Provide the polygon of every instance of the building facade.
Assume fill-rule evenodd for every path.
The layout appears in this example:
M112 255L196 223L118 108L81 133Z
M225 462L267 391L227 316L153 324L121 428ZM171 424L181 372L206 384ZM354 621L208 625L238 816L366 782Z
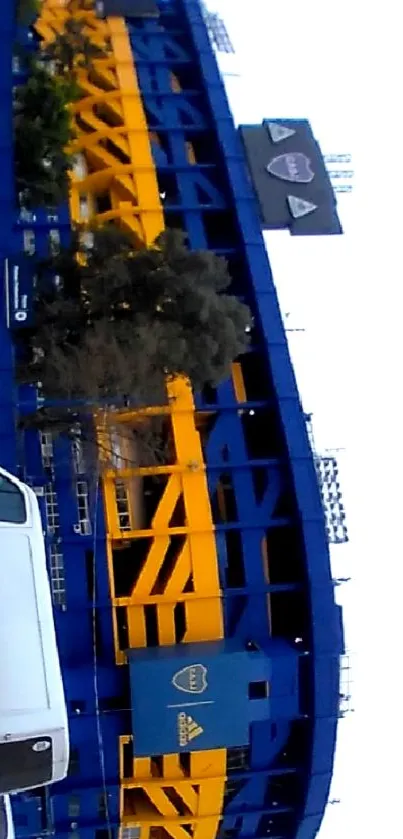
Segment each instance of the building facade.
M69 240L71 224L93 219L118 223L148 245L165 227L184 228L193 249L210 249L227 258L232 278L231 290L253 308L252 350L233 365L231 380L195 396L182 379L170 384L170 406L152 410L163 418L170 454L164 465L143 466L136 461L132 431L139 413L118 411L112 436L98 430L98 446L113 452L114 464L99 470L85 441L71 443L34 430L16 431L16 418L41 398L32 387L16 388L9 302L2 288L0 445L2 464L35 487L42 504L57 633L69 714L71 755L68 778L56 786L14 798L16 834L23 839L56 834L74 839L206 839L238 837L311 839L319 828L329 792L339 712L339 658L343 650L341 614L334 600L323 512L315 469L241 141L234 126L198 0L161 0L157 3L92 4L43 0L35 37L51 40L69 14L79 14L108 54L79 80L83 95L75 106L76 162L68 205L50 213L17 213L10 164L0 182L0 201L4 223L0 231L1 258L6 261L24 251L41 255ZM0 24L2 77L0 136L3 159L12 160L11 87L19 82L18 62L12 66L13 3L5 1Z

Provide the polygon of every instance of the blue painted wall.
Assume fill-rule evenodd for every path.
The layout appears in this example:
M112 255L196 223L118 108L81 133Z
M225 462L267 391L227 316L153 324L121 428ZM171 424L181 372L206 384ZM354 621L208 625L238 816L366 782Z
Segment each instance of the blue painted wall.
M168 225L185 227L192 248L210 248L226 257L233 277L232 290L252 306L255 317L251 354L242 362L247 399L240 407L231 382L198 397L199 411L211 417L202 436L214 516L224 602L226 635L240 645L251 643L264 649L269 639L269 619L273 636L287 641L298 656L299 684L293 695L300 699L291 721L279 713L249 723L249 747L236 746L228 751L228 781L222 832L232 830L232 836L294 836L303 839L313 836L322 818L331 776L339 705L338 660L343 645L340 611L335 607L319 491L274 285L264 246L256 204L248 179L242 147L232 120L197 0L160 1L160 23L150 20L130 22L130 35L149 123L160 139L153 147ZM96 536L74 533L77 516L76 480L88 481L93 512L95 499L89 465L77 476L68 443L59 443L46 463L36 433L15 434L14 415L17 401L22 411L34 403L32 390L14 388L12 343L3 317L0 322L0 461L34 485L55 490L59 514L57 526L47 533L47 545L63 552L65 579L65 601L54 606L69 711L72 755L69 777L46 795L18 799L15 805L17 835L36 837L49 828L59 835L69 833L75 820L82 838L105 839L95 833L106 828L99 801L105 777L112 830L119 823L117 737L132 727L126 676L113 662L112 628L106 564L103 508L98 499ZM11 172L11 61L12 3L6 2L1 24L0 148L6 176L0 181L0 201L3 223L0 233L0 258L22 250L24 229L34 230L37 252L47 250L50 229L59 228L62 238L68 236L68 210L62 207L55 218L39 212L25 219L16 211ZM97 723L94 689L93 612L102 642L102 656L98 663L99 719ZM215 495L219 480L225 485L227 513L224 521ZM189 166L186 143L192 140L197 162ZM80 815L71 817L72 797L79 795ZM177 74L183 92L172 92L171 73ZM270 559L270 579L261 550L264 539ZM89 578L94 570L96 582L95 602ZM109 700L123 699L113 710ZM271 594L271 616L268 612L267 594Z
M160 3L162 14L160 22L131 23L131 37L141 89L151 129L158 135L152 150L159 174L167 224L186 228L192 248L212 248L227 258L233 275L232 290L254 308L253 352L243 366L248 401L239 409L231 382L199 399L199 409L217 413L205 439L205 453L216 527L221 579L224 595L226 635L263 642L268 632L266 592L272 593L273 629L293 642L302 632L302 642L314 652L306 666L305 681L312 686L310 695L304 697L309 722L252 725L248 767L253 772L243 786L242 796L263 804L278 787L278 776L269 780L271 771L283 772L288 759L304 763L303 776L289 782L291 812L271 819L270 831L282 835L299 830L302 838L320 823L327 798L332 770L338 712L338 671L343 642L340 613L334 603L328 552L317 482L273 280L264 247L256 202L248 180L242 145L234 127L198 3L194 0ZM243 799L239 798L236 835L264 834L269 824L257 815L240 818ZM230 516L223 522L213 500L218 482L224 475L230 496ZM276 576L268 583L262 560L262 539L266 537ZM279 562L283 555L294 555L294 566L287 574ZM190 140L196 152L196 164L189 165L186 144ZM182 88L181 93L172 93L171 73L176 73ZM295 807L306 811L303 820L296 819ZM222 830L236 829L225 817ZM257 770L268 769L264 782ZM230 802L233 811L240 792Z
M250 724L269 720L291 720L299 716L298 688L299 660L297 651L278 641L269 641L265 649L249 650L235 640L136 650L131 650L129 656L132 703L132 726L135 754L142 757L152 754L245 746L250 743Z

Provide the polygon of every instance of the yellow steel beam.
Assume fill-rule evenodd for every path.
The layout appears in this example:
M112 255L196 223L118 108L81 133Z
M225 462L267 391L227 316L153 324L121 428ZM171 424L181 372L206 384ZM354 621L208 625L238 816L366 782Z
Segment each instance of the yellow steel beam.
M185 642L223 638L223 621L214 530L201 442L196 426L194 400L186 380L178 379L167 386L168 405L134 412L116 412L114 424L135 425L151 416L166 415L170 421L176 459L166 471L168 481L150 526L125 530L122 524L124 516L118 509L117 492L125 493L125 482L136 480L137 491L145 475L160 475L159 466L133 475L124 470L107 470L103 479L107 532L107 556L113 611L113 624L117 663L124 663L125 655L119 644L118 614L123 608L129 647L146 646L145 606L153 601L157 607L159 638L162 645L175 643L176 633L174 615L176 603L183 602L186 613ZM123 19L98 20L87 2L64 3L57 0L44 0L37 30L45 42L60 32L68 15L81 16L93 41L107 48L107 57L96 60L90 72L80 69L78 81L83 96L71 109L77 136L72 149L80 161L80 174L71 177L70 212L73 223L82 223L92 218L102 222L114 220L133 234L135 244L151 245L164 228L164 219L151 151L149 133L138 84L127 28ZM226 768L226 749L191 753L189 780L185 778L179 755L163 755L163 777L159 786L154 781L155 768L151 758L133 758L133 775L149 802L153 818L133 812L135 805L130 798L131 780L124 778L123 747L131 738L120 739L121 826L140 825L142 839L149 839L151 829L162 825L174 839L189 839L184 825L193 822L196 839L213 839L217 831L223 802ZM145 562L128 598L116 598L114 574L114 549L128 541L148 537L151 543ZM179 532L185 539L160 595L153 593L171 540ZM182 527L170 527L170 519L179 499L183 501L184 519ZM172 788L191 814L190 818L181 816L182 808L164 792L164 783ZM97 197L106 193L109 197L110 210L97 211ZM105 426L101 421L99 437L101 451L107 433ZM190 594L183 591L190 578L193 589ZM128 490L129 525L133 514ZM127 164L122 163L122 152L127 158Z

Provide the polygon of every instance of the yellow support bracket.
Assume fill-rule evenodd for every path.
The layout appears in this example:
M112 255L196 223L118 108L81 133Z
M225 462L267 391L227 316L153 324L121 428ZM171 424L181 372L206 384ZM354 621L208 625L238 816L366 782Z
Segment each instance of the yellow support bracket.
M215 640L223 638L223 618L215 537L203 454L191 389L185 380L179 379L167 384L167 406L151 407L139 411L115 412L112 425L129 427L154 416L165 416L170 424L175 453L174 462L166 469L107 470L102 482L107 528L107 554L116 660L120 665L126 661L125 651L120 648L119 631L126 630L129 646L146 646L145 606L156 605L160 643L175 643L175 607L180 605L185 609L186 627L183 642ZM70 190L70 213L73 224L84 224L92 219L102 222L115 221L132 234L135 247L140 242L150 246L164 228L164 219L150 143L150 138L125 21L119 18L98 19L90 3L43 0L41 14L35 28L46 43L61 31L68 15L79 16L86 24L91 38L106 50L106 57L95 61L92 70L80 69L78 80L82 93L82 99L72 106L72 116L77 133L72 149L78 160L80 173L72 175ZM135 824L141 826L141 839L158 838L155 832L161 826L175 839L189 839L184 824L193 823L195 839L215 839L222 810L226 769L226 749L191 753L189 783L179 755L163 755L163 778L192 814L184 820L174 803L154 781L152 758L133 758L132 773L145 795L149 792L150 809L160 812L160 818L137 817L125 795L132 793L124 776L123 749L132 739L127 737L120 739L121 828ZM139 538L151 540L141 572L128 598L116 598L114 552L128 543L135 545ZM122 528L125 491L133 510L142 504L142 485L149 475L165 475L168 481L153 518L152 527ZM168 546L175 537L182 537L182 543L167 579L159 581ZM172 510L180 501L184 512L183 526L170 526ZM109 196L110 209L98 211L97 202L100 194ZM108 431L101 419L99 425L100 447ZM164 589L159 595L152 593L156 585ZM121 152L127 154L127 163L122 165ZM190 583L193 591L184 591Z

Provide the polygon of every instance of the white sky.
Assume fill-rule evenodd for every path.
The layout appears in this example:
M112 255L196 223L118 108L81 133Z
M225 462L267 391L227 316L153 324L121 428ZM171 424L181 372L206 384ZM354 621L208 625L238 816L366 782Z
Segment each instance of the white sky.
M403 271L401 217L403 191L401 77L401 36L398 25L398 4L390 0L375 4L341 0L290 0L286 3L261 0L208 0L208 7L222 14L236 49L236 59L225 57L227 69L240 71L242 78L228 80L228 92L237 122L260 122L263 117L309 117L324 152L353 153L355 174L353 195L341 196L340 211L346 236L299 240L277 232L266 237L283 312L290 312L289 327L306 328L306 332L289 334L294 363L305 409L313 412L317 447L346 448L341 460L343 491L351 543L333 548L332 565L335 576L353 576L353 581L338 590L344 610L348 646L353 655L352 688L354 713L340 723L335 772L331 795L342 803L327 808L319 839L401 836L401 750L403 735L399 671L401 659L399 608L403 573L403 550L400 542L403 404L399 355L403 358L400 333Z

